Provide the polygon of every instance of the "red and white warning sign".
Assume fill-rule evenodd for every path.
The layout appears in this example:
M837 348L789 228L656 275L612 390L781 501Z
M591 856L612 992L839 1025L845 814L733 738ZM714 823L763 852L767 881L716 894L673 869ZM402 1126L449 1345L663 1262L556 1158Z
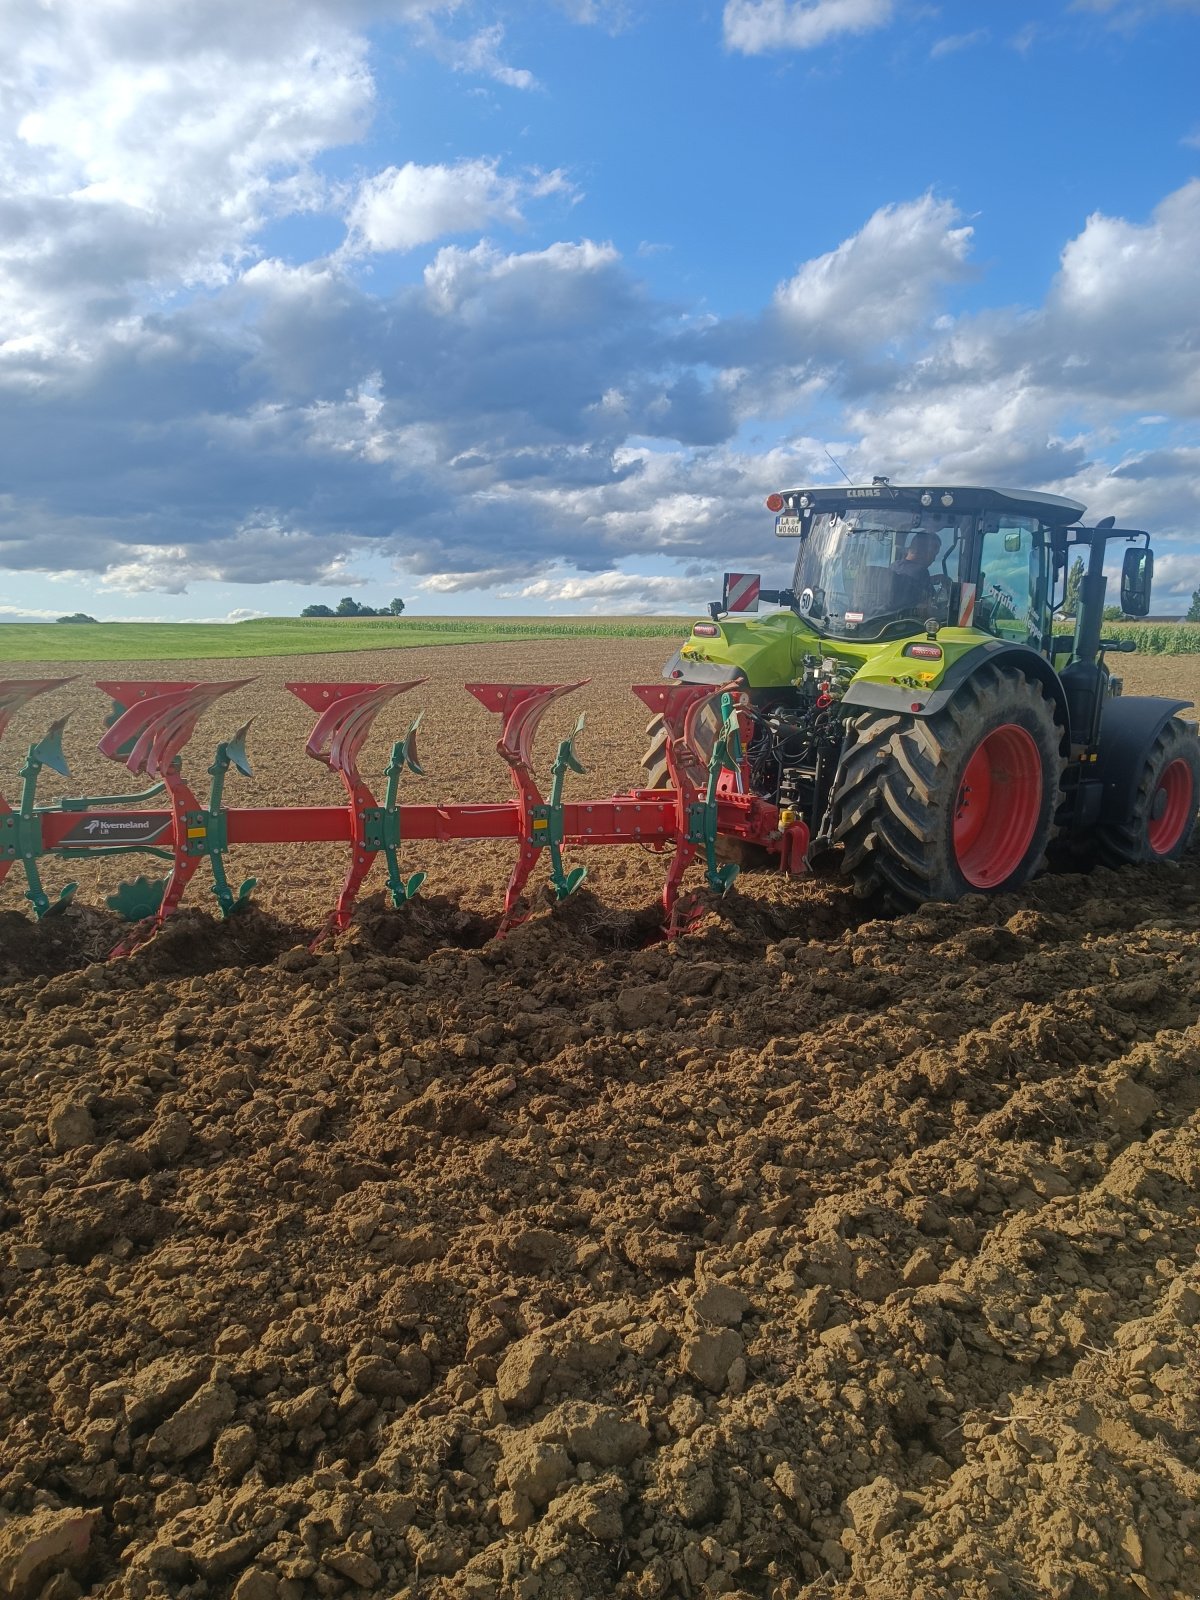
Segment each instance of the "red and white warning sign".
M976 601L976 584L963 582L960 587L960 603L958 621L958 627L970 627L973 623Z
M754 612L758 611L761 578L759 574L725 573L722 608L726 613L745 612Z

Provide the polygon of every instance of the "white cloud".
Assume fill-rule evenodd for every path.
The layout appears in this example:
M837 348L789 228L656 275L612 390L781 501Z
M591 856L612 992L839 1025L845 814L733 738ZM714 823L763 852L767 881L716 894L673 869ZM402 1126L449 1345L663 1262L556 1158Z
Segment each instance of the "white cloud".
M468 250L445 246L425 270L424 281L432 303L443 313L462 313L468 304L497 289L510 288L523 296L534 295L554 287L560 297L570 280L580 280L614 266L621 258L613 246L585 240L575 243L560 241L541 251L507 254L484 242Z
M1072 0L1070 9L1081 12L1090 12L1104 15L1114 28L1131 29L1151 19L1157 14L1171 11L1189 13L1200 12L1200 0Z
M941 37L931 46L930 56L937 59L985 44L990 38L989 29L979 28L969 32Z
M348 248L375 252L408 251L450 234L480 231L495 221L514 228L523 222L522 205L526 200L557 194L577 197L564 173L532 171L519 178L501 174L496 159L470 158L451 164L392 166L363 181L348 213Z
M100 581L100 590L132 593L154 592L173 594L185 594L189 582L201 579L216 579L220 574L209 565L199 561L185 546L132 546L129 552L129 559L108 567Z
M423 591L439 595L448 595L471 591L492 589L515 582L522 576L522 569L518 564L506 566L482 567L474 570L450 572L434 572L421 579L417 587Z
M6 301L6 351L80 350L100 323L110 332L140 311L136 295L147 285L169 293L184 285L225 281L265 219L325 202L310 164L318 153L362 135L375 96L365 42L333 4L300 3L293 13L278 0L247 6L219 0L202 8L157 5L148 0L64 0L56 6L10 5L7 35L11 45L0 62L0 289Z
M52 609L39 608L28 606L17 606L0 604L0 617L7 617L22 620L32 620L53 621L64 614L62 608Z
M926 474L1054 488L1181 542L1200 525L1199 473L1183 431L1200 408L1200 183L1168 195L1150 217L1091 216L1064 248L1056 278L1025 307L964 314L955 293L971 273L972 228L952 202L929 193L881 207L840 243L803 260L761 311L737 317L658 299L613 243L577 238L517 251L469 237L520 225L544 196L575 197L563 174L514 169L485 154L428 166L398 158L347 196L326 192L320 156L367 126L376 94L365 22L444 20L455 8L384 0L219 0L186 9L138 0L22 0L16 48L0 59L0 283L9 312L0 393L7 480L0 498L0 561L15 570L84 571L103 595L184 590L199 580L356 586L359 557L390 560L433 596L487 587L561 606L691 608L724 560L774 573L786 566L761 503L765 491L834 477L821 436L853 476ZM889 20L889 5L742 3L725 8L746 49L802 48ZM268 219L348 203L350 247L318 261L257 259ZM361 255L420 251L397 288L375 293ZM476 30L478 73L503 64L500 35ZM609 25L619 8L559 0L576 21ZM647 579L623 569L651 555L662 567Z
M410 162L399 168L392 166L364 182L349 214L351 244L373 251L410 250L448 234L478 231L495 219L514 226L522 221L518 203L522 187L516 180L500 176L495 160L475 159L448 165L420 166Z
M507 87L528 91L539 86L534 75L529 69L515 68L503 61L501 52L504 36L504 27L498 23L482 29L464 41L452 44L446 54L453 70L484 75Z
M711 572L644 575L615 571L581 575L556 572L522 586L514 591L514 598L562 605L572 611L583 609L594 615L692 613L720 595L721 577L715 570Z
M724 39L727 48L747 54L758 54L770 51L812 49L842 34L861 34L886 25L893 18L894 0L727 0L724 11Z
M832 251L808 261L775 292L774 305L782 323L793 332L827 346L864 349L901 340L920 328L935 304L939 289L966 277L972 228L961 224L954 204L927 194L916 200L882 207L853 235Z
M601 26L614 33L620 32L630 22L631 0L554 0L558 7L573 21L580 24Z

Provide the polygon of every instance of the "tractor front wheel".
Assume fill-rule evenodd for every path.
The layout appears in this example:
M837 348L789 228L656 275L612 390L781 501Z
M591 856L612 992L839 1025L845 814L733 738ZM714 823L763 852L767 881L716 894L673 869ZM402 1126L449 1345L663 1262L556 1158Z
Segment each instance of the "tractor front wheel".
M1097 832L1101 857L1108 865L1171 861L1180 859L1195 829L1200 798L1200 741L1193 730L1177 718L1171 718L1160 732L1146 760L1130 814L1121 824L1103 824Z
M954 901L971 892L997 893L1018 889L1041 867L1051 837L1064 764L1055 710L1039 682L1017 671L986 668L964 685L945 709L927 718L868 710L851 721L833 795L832 839L845 847L842 866L862 895L883 890L893 901L909 906L927 901Z

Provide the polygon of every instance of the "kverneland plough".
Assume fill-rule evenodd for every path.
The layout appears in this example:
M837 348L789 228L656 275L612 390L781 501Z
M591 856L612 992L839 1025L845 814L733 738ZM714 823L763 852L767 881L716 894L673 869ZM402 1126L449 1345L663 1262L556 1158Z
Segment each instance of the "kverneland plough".
M194 874L207 862L221 915L230 916L247 902L256 880L231 886L225 856L238 846L304 842L341 843L350 853L346 878L323 933L347 927L360 891L378 857L384 858L389 902L398 909L415 896L427 874L401 871L400 849L422 841L513 839L518 847L498 932L504 933L526 915L522 892L541 856L547 856L553 896L565 901L585 879L586 867L564 865L563 847L641 844L671 852L662 898L667 936L682 933L699 912L696 898L682 895L684 874L695 861L704 867L708 888L723 895L736 877L736 866L718 861L718 837L762 844L792 870L802 870L808 829L747 789L737 696L725 685L665 682L633 689L664 726L671 785L587 801L564 800L567 772L584 773L575 747L584 719L559 743L546 793L538 783L531 756L538 726L549 705L584 684L470 684L467 689L502 722L496 749L510 769L515 798L508 803L409 803L399 798L402 775L425 776L417 755L418 716L392 747L381 803L358 769L358 758L375 718L392 699L425 683L292 683L287 688L319 715L305 750L340 778L347 798L341 806L227 807L223 794L230 769L250 777L245 725L216 747L206 800L199 798L183 774L182 757L200 716L221 697L253 680L213 682L100 682L115 708L98 749L151 783L138 793L37 800L43 770L69 776L62 745L64 717L28 750L15 809L0 794L0 883L18 863L25 873L27 898L38 919L69 904L77 886L70 882L51 900L38 865L48 856L69 862L103 856L150 855L170 864L163 878L126 881L106 903L136 926L112 953L123 955L145 940L177 909ZM0 681L0 738L12 716L36 695L64 686L70 678Z

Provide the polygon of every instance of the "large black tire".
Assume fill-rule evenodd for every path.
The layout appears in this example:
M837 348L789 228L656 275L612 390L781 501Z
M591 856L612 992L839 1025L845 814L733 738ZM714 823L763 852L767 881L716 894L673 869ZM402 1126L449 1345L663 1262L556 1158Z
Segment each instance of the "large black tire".
M1019 888L1041 868L1053 830L1065 763L1055 709L1039 683L1018 671L987 667L963 685L945 709L927 718L870 710L850 720L832 798L832 841L844 847L842 866L861 895L882 893L898 906L959 899L968 893L1001 893Z
M1096 840L1101 860L1112 866L1134 863L1177 861L1189 845L1195 829L1200 798L1200 742L1194 730L1177 718L1171 718L1157 737L1146 760L1129 816L1120 823L1104 823L1098 828Z
M645 731L649 740L648 747L641 760L645 775L642 787L649 790L671 788L671 781L666 752L668 739L667 731L661 714L656 713L650 718Z
M645 727L649 742L642 759L645 789L670 789L672 785L666 752L668 736L661 714L654 714ZM716 854L719 861L733 861L744 869L753 870L777 864L778 858L761 846L719 835L716 844Z

